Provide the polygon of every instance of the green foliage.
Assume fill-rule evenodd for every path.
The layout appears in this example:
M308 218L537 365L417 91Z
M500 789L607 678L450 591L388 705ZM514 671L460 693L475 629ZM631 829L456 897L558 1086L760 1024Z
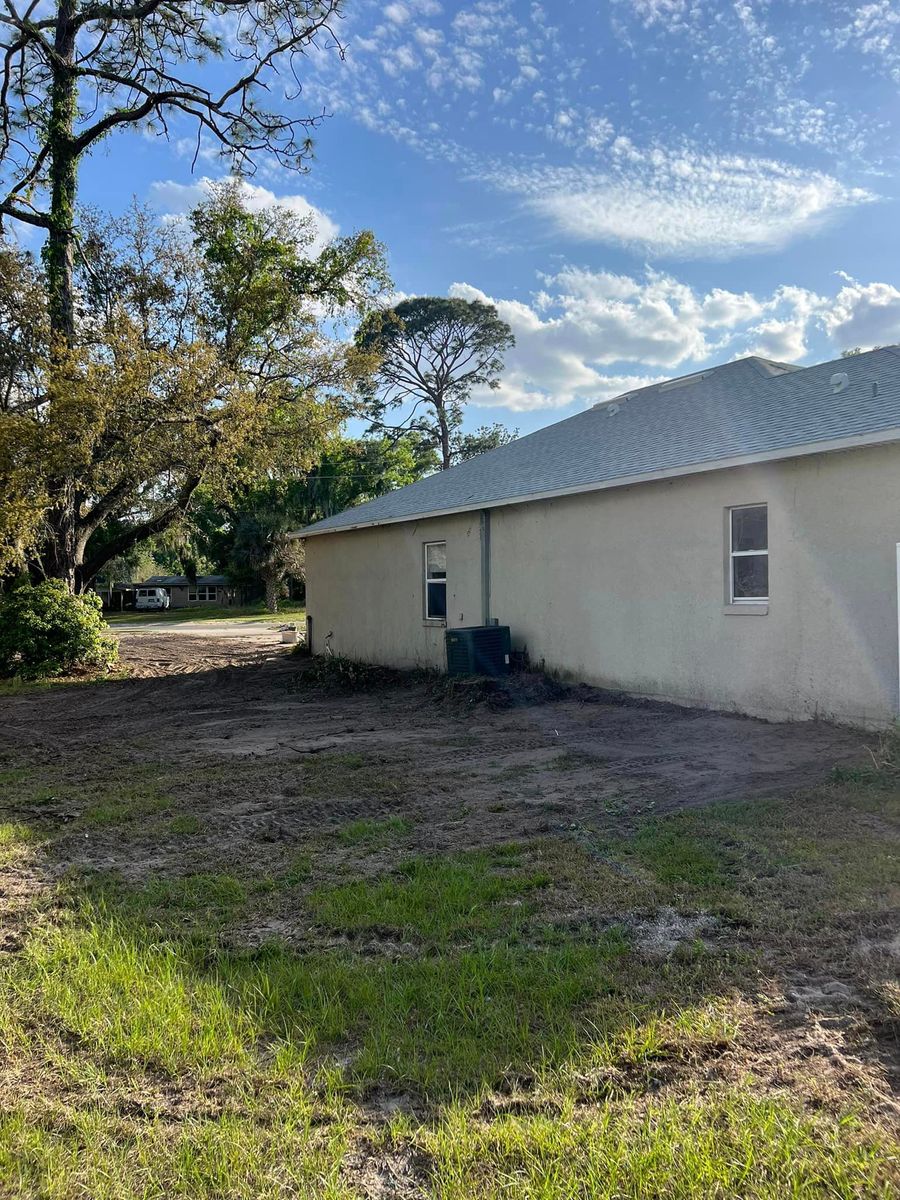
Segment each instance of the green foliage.
M304 563L303 544L289 534L298 526L289 504L288 487L274 480L250 490L244 496L235 520L230 574L239 579L242 571L259 573L264 585L267 610L273 613L277 612L279 597L286 575L301 575Z
M117 660L117 644L105 632L99 597L91 593L80 596L72 595L62 581L48 580L36 585L22 583L0 598L0 675L35 679L54 676L79 669L109 667Z
M490 426L480 426L474 432L467 434L459 434L454 441L453 458L454 463L464 461L513 442L518 436L518 429L510 431L498 422Z
M426 436L415 430L398 437L336 438L330 441L312 472L292 486L292 503L305 524L333 514L411 483L436 470L440 464L432 443Z
M77 280L84 302L70 349L51 356L46 322L35 321L37 349L19 335L17 309L32 310L31 294L46 292L48 280L38 267L6 250L0 260L0 280L13 288L8 305L0 304L0 392L10 398L0 413L0 492L9 500L0 518L0 568L41 559L45 571L81 591L111 562L130 563L134 548L179 526L193 507L212 507L218 517L264 481L296 479L309 471L344 418L357 409L356 382L365 357L335 334L334 321L367 310L386 283L383 250L368 231L318 248L310 222L278 208L249 212L237 183L217 186L192 215L192 237L136 206L119 221L84 214ZM215 536L215 519L198 511L197 522ZM184 545L176 547L182 560L202 557Z

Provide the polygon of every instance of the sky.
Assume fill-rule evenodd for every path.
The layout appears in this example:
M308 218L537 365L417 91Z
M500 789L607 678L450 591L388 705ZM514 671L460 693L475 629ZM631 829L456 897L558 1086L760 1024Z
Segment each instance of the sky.
M466 426L498 421L525 433L640 385L754 353L800 364L836 358L842 349L900 342L900 1L718 0L346 0L346 18L334 25L345 54L325 39L308 57L298 108L325 113L308 172L292 175L265 159L246 189L257 205L276 201L316 217L322 238L368 227L385 243L397 292L491 300L517 336L499 391L474 396ZM117 212L135 195L165 214L184 212L227 167L205 143L192 170L195 139L176 125L171 139L137 134L110 138L83 168L84 199Z

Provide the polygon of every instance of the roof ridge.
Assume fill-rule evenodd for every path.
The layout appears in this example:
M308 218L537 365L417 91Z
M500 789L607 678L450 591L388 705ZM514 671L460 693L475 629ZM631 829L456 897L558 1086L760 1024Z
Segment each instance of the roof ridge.
M650 384L579 411L499 448L311 525L303 533L331 532L372 524L414 520L698 472L749 462L758 462L900 439L900 346L888 346L854 356L801 367L751 355L686 375ZM849 384L837 390L829 386L829 373L846 372Z

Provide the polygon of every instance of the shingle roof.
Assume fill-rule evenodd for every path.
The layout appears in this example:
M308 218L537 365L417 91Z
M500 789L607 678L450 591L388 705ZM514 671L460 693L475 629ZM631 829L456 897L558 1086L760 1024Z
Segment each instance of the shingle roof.
M695 374L643 388L594 407L478 457L301 529L303 536L512 503L731 465L829 449L828 443L863 441L895 429L900 439L900 347L889 347L802 369L752 356ZM847 374L848 385L836 393L830 380L838 372Z
M138 586L164 587L189 586L194 586L193 582L189 581L186 576L161 576L151 576ZM196 577L196 584L200 586L227 586L229 582L228 577L223 575L205 575Z

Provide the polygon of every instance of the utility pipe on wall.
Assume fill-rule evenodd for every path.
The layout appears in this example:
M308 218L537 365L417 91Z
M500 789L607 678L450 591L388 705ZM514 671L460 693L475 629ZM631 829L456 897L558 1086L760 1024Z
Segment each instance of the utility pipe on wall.
M481 580L481 625L490 625L491 615L491 515L489 508L480 511ZM897 552L900 554L900 545Z

